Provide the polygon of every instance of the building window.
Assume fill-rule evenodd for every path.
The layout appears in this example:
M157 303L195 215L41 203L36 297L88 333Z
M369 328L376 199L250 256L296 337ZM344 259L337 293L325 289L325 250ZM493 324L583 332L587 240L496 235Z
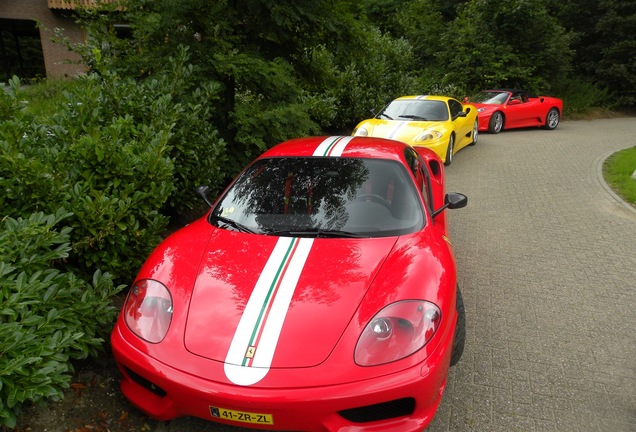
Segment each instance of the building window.
M0 82L7 82L14 74L23 79L42 78L46 77L46 73L39 30L36 25L36 21L28 20L0 19Z

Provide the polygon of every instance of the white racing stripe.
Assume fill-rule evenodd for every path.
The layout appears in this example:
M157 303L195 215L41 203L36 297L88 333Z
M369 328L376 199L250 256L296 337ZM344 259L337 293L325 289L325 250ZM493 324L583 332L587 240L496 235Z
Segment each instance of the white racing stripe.
M394 137L399 136L400 131L405 127L407 126L408 122L400 122L394 129L390 131L387 137L389 139L397 139Z
M305 264L313 243L312 238L300 238L280 237L261 274L247 303L230 346L225 362L225 374L230 381L236 384L245 386L255 384L265 377L269 371L286 315L299 278Z
M332 136L325 139L316 149L313 154L313 156L330 156L337 157L341 156L346 146L354 137L352 136Z

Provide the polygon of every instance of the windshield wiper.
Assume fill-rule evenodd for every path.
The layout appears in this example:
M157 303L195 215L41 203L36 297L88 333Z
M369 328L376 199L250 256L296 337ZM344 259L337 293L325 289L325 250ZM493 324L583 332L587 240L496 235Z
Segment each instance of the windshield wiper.
M398 117L402 118L406 118L416 120L427 121L428 119L424 117L416 115L401 115Z
M379 117L383 116L390 120L395 120L392 117L383 112L382 112L377 116Z
M316 229L294 230L288 230L268 231L267 235L284 236L304 237L329 238L368 238L371 236L347 231L315 228Z
M222 216L214 215L214 213L211 217L217 220L238 230L239 231L247 233L253 233L251 234L257 233L248 227L234 220Z

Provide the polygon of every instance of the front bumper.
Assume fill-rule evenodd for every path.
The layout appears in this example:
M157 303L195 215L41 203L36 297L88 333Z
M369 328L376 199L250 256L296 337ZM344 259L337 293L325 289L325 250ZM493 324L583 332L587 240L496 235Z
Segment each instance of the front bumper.
M114 357L122 374L121 387L123 394L138 408L155 419L167 420L185 416L191 416L236 426L257 428L261 430L330 431L350 432L371 431L399 432L420 431L432 421L439 404L446 384L452 339L443 341L439 346L448 348L438 350L424 362L400 372L362 381L318 387L302 387L302 383L290 383L288 387L273 388L242 387L202 378L188 373L153 359L127 342L117 325L111 336ZM273 417L273 425L246 422L212 416L212 407L219 407L236 412L267 414ZM210 369L222 367L218 362L210 361Z
M443 136L442 138L436 140L426 141L422 141L415 144L410 144L414 147L425 147L430 149L434 151L440 158L442 162L446 162L446 158L447 154L449 139L451 139L447 136Z
M481 112L479 114L478 127L478 131L483 132L487 132L489 129L489 124L492 114L492 113Z

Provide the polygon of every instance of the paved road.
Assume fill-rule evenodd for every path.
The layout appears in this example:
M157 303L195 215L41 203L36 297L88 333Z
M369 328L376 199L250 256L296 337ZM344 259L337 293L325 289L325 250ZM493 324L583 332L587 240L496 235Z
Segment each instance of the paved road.
M586 431L636 432L636 211L619 201L606 186L600 174L603 160L615 151L636 145L636 118L563 122L555 131L533 130L512 131L494 135L482 134L478 145L461 150L446 172L448 189L469 195L468 208L450 212L451 230L467 312L468 334L463 360L451 370L445 396L429 432L462 431ZM243 431L189 419L181 419L152 428L156 432L199 431Z

